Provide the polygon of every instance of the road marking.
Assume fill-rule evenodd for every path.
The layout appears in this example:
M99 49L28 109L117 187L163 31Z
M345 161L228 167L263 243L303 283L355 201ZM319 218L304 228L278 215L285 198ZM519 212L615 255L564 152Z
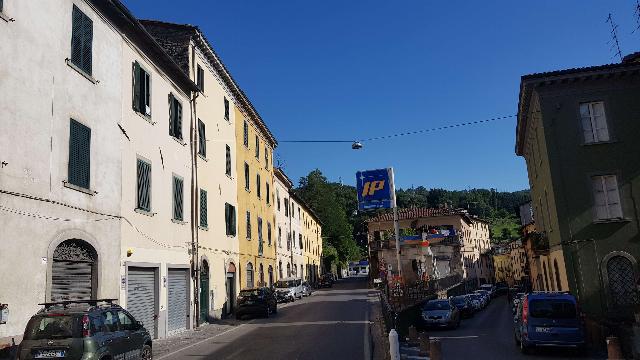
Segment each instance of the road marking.
M156 360L159 360L167 358L185 350L193 347L208 341L212 339L225 334L236 330L246 325L247 325L247 322L236 327L223 331L223 332L210 337L189 345L185 347L170 353L157 357Z
M431 337L431 339L465 339L473 338L477 338L481 337L476 335L472 335L470 336L445 336Z

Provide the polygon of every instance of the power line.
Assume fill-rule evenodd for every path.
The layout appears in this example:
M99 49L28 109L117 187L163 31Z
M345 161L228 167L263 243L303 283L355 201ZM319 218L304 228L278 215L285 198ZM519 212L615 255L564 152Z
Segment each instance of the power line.
M511 115L503 116L480 120L454 124L431 128L405 132L401 133L386 135L358 140L343 140L339 139L331 140L289 140L279 141L279 143L352 143L355 141L372 141L383 140L392 138L425 133L472 125L487 123L500 120L517 117L516 113Z

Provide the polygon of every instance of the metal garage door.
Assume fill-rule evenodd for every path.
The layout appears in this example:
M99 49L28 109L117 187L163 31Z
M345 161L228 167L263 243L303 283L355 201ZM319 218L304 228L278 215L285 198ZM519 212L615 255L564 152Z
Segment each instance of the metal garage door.
M92 263L88 262L68 261L62 261L54 260L52 266L51 300L55 301L64 300L69 300L90 299L92 296Z
M157 284L156 269L152 268L139 268L129 267L128 273L127 302L126 300L127 309L137 320L142 322L144 326L149 332L152 338L156 338L156 328L155 324L157 304Z
M168 269L168 331L169 333L186 329L187 328L188 302L188 271L185 269Z

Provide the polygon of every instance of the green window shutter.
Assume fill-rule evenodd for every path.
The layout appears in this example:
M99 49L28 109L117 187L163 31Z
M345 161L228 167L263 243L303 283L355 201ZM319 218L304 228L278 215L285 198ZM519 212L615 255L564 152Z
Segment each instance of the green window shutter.
M244 135L243 142L246 147L248 147L248 137L249 139L248 130L248 124L245 120L244 125L244 129L243 127L244 133L243 133Z
M177 113L175 118L176 120L175 128L176 138L181 139L182 139L182 105L178 100L174 98L174 101L176 104L175 108Z
M226 166L225 173L230 176L231 176L231 150L229 145L226 145Z
M143 160L139 159L137 161L137 208L143 210L147 211L151 211L150 203L151 179L151 165Z
M174 119L173 121L175 111L174 108L174 98L172 94L169 94L168 99L169 97L169 132L170 136L175 136L174 129Z
M271 245L272 241L272 234L271 223L268 223L267 226L267 236L268 244Z
M198 134L199 144L198 153L204 157L206 157L206 141L205 124L200 120L198 120Z
M183 221L183 179L173 176L173 201L174 205L173 208L174 210L173 219Z
M69 183L87 189L90 187L90 148L91 130L87 127L72 119L71 118L70 125L69 152L68 177Z
M79 68L81 69L83 68L82 63L83 58L82 54L83 48L83 20L84 14L74 4L72 14L72 27L71 50L71 62Z
M207 219L207 193L204 189L200 189L200 226L202 227L206 227L208 226Z
M225 96L224 101L224 112L225 110L224 116L226 120L229 120L230 118L230 106L229 101Z
M229 206L231 206L227 203L225 203L225 227L226 235L230 235L230 210Z
M88 74L92 75L92 49L93 27L93 23L91 19L87 16L83 14L83 30L82 53L82 69Z
M143 86L144 90L141 97L141 111L147 115L151 115L150 93L151 91L151 75L143 70L141 72L141 82Z
M4 11L3 10L3 0L0 0L0 12Z
M236 226L237 228L236 219L236 210L234 206L230 205L230 217L231 215L230 222L230 235L236 236Z
M246 235L247 239L251 239L251 215L249 211L247 211L246 214Z
M266 182L266 203L269 204L270 204L270 186L269 182Z
M257 196L260 197L261 197L261 179L260 174L257 174L256 182L257 190Z
M258 217L257 222L258 220L258 255L261 256L263 255L263 246L262 227L262 218Z
M141 103L141 90L140 71L140 67L139 62L135 61L132 66L132 75L133 93L132 106L134 110L138 112L142 112Z
M246 162L245 165L245 186L246 190L250 190L250 179L249 166Z

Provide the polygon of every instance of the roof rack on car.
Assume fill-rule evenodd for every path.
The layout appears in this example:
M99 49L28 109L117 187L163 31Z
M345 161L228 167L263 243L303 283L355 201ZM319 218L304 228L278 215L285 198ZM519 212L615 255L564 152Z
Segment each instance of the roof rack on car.
M100 303L106 303L110 305L114 305L114 301L117 301L117 299L110 298L106 299L95 299L73 300L64 300L51 302L47 302L38 304L44 306L45 310L55 306L61 306L66 308L70 305L75 304L88 304L92 306L96 306Z

